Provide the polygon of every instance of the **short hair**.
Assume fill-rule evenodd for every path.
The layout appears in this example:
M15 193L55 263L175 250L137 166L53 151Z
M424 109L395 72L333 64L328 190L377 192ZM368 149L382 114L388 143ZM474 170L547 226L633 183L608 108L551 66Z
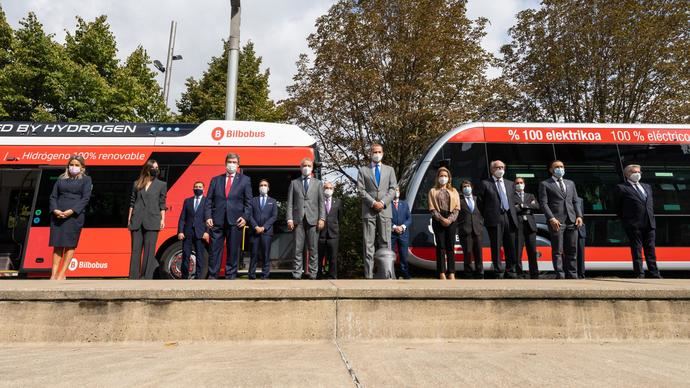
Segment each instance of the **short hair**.
M383 146L379 143L373 143L370 147L370 151L377 147L380 147L383 151Z
M323 183L324 189L326 185L328 185L334 188L335 188L335 186L333 182L325 180L324 182L323 180Z
M268 180L266 179L262 179L259 181L259 185L260 187L261 183L265 183L264 182L270 187L270 184Z
M554 160L550 163L548 168L550 169L552 168L554 164L559 162L563 164L564 164L561 160L557 159L555 160Z
M503 161L499 160L494 160L492 161L491 161L490 165L490 169L493 169L496 164L499 163L503 164L504 168L506 165Z
M309 161L313 166L313 161L310 157L307 157L303 158L300 162L300 166L302 166L303 165L305 161Z
M195 183L194 181L194 186L198 184L202 184L200 185L205 186L204 182L200 181L196 181Z
M625 177L629 177L632 173L632 169L636 168L641 169L641 166L636 164L630 164L625 167L623 172Z
M240 160L240 156L237 153L231 152L226 155L225 162L227 163L229 159L237 159L239 165Z
M473 185L471 181L467 180L463 180L461 184L461 188L462 187L466 185L470 185L468 186L473 187Z

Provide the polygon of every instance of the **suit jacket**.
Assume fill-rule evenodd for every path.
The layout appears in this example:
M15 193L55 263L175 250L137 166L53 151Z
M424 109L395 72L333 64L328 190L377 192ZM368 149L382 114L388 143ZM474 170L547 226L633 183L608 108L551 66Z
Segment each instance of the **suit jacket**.
M479 208L484 220L486 226L491 227L498 225L501 218L501 201L497 186L492 176L480 182L478 186ZM503 179L506 190L509 211L508 213L513 225L517 226L518 220L514 203L515 199L515 190L514 183L508 179Z
M394 169L382 163L380 165L380 185L376 184L375 174L371 164L367 166L360 167L358 171L357 188L359 196L362 198L362 218L375 218L379 213L372 209L372 205L378 200L382 201L385 207L380 213L383 218L391 218L392 216L390 205L395 195L395 189L397 186L397 181Z
M575 185L573 181L566 179L562 179L567 192L564 195L556 181L550 177L539 184L538 192L540 205L547 221L555 217L561 224L565 224L567 219L574 223L577 217L582 217L582 211L577 207L576 200L578 197Z
M238 218L241 217L248 221L250 216L250 204L252 197L251 180L249 177L238 172L235 175L229 195L226 197L225 186L226 188L226 174L224 173L212 178L207 195L207 199L205 205L205 220L212 219L215 226L222 226L226 223L229 225L235 225Z
M319 239L337 239L339 236L339 224L342 218L342 204L340 200L336 198L332 197L331 200L331 205L330 212L326 212L325 224L324 228L320 232ZM325 207L325 198L324 200L324 209Z
M409 230L412 222L410 210L409 206L406 201L398 200L398 209L396 210L394 205L391 202L392 225L398 226L405 225L405 231L397 236L403 241L409 241ZM396 235L394 231L392 235Z
M293 180L288 190L287 209L286 216L288 220L292 220L296 224L300 224L306 216L307 225L316 225L319 219L325 219L325 210L323 196L323 189L321 180L311 177L309 179L308 191L305 194L302 175L298 178Z
M129 227L130 230L137 230L142 227L147 230L160 230L161 220L161 211L166 209L167 184L155 178L151 183L148 189L137 190L136 183L133 184L130 199L130 207L133 209Z
M624 183L616 185L615 198L616 211L625 228L642 229L648 228L655 229L656 227L653 203L652 190L651 186L644 183L640 183L648 196L644 200L637 190L627 181Z
M203 195L195 212L194 207L194 203L195 197L194 196L184 200L183 208L178 221L178 233L184 233L186 238L190 238L193 236L198 239L202 238L204 233L208 231L208 229L205 223L204 214L204 208L206 199Z
M518 217L519 221L523 222L524 218L526 218L528 226L530 232L537 232L537 227L534 215L533 214L534 211L539 210L540 206L533 194L525 192L524 195L524 202L520 197L519 193L517 191L515 194L515 204Z
M586 231L586 225L583 221L583 223L578 229L578 237L581 238L586 238L587 234ZM584 215L584 206L583 199L579 196L576 200L577 206L580 212L580 213Z
M459 235L480 235L483 233L484 225L484 219L477 205L477 196L472 196L474 203L474 208L471 212L464 196L461 196L460 203L460 209L457 221Z
M252 230L252 234L255 235L254 228L258 226L266 228L262 234L272 236L273 234L273 225L277 218L278 205L276 200L269 196L266 197L266 201L262 210L260 200L261 196L257 196L252 199L250 217L248 222Z

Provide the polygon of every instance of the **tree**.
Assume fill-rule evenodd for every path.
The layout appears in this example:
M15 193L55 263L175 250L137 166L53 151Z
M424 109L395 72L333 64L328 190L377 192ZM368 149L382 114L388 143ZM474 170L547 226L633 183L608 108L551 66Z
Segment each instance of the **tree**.
M509 32L512 41L501 49L503 77L499 82L506 91L491 102L492 107L503 106L502 118L535 121L574 122L690 122L690 68L689 64L690 42L690 9L686 0L615 0L544 0L540 9L519 12L517 23Z
M10 63L11 59L11 54L12 38L13 32L11 27L6 20L6 16L1 5L0 8L0 69Z
M117 49L115 37L111 31L105 15L101 15L92 22L86 22L81 17L77 17L77 28L73 35L67 31L65 47L66 52L70 59L76 63L86 67L89 64L94 64L100 75L110 82L112 81L118 68Z
M268 81L270 73L268 69L261 73L260 68L263 59L256 56L253 42L248 42L239 52L236 119L241 120L270 121L281 121L285 119L283 110L274 103L269 97L269 85ZM223 53L220 57L213 57L209 63L209 67L203 74L199 81L191 77L186 80L186 89L177 105L183 122L199 122L210 119L221 119L225 117L226 86L227 76L227 52L228 46L225 42Z
M312 64L304 54L299 59L295 83L288 88L290 97L286 103L290 118L316 136L328 161L327 168L346 175L349 168L363 164L369 152L369 145L377 141L384 145L387 162L393 166L400 178L404 169L438 136L462 122L476 117L485 82L484 71L493 57L479 46L487 19L468 20L464 0L424 0L416 1L394 0L340 0L324 15L317 20L317 31L307 39L316 57Z

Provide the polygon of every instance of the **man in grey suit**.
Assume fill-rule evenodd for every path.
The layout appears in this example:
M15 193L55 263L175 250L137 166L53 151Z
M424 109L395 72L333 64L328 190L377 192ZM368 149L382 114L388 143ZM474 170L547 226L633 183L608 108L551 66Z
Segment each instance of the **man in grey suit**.
M313 161L308 158L304 158L301 163L301 177L293 180L288 190L287 209L286 213L288 229L295 232L295 251L294 268L292 274L294 279L301 279L303 272L303 255L305 239L309 250L309 275L311 280L316 279L318 271L317 263L318 249L318 233L324 226L325 212L322 183L319 179L312 177Z
M557 278L577 279L576 253L577 249L578 228L582 225L582 211L577 205L578 196L574 182L563 178L565 171L563 162L556 160L550 164L549 171L553 177L541 182L538 189L539 201L542 210L549 224L551 237L552 259L553 265Z
M357 183L358 193L362 200L363 245L364 255L364 274L366 279L372 279L374 274L374 254L377 249L384 248L391 249L391 222L392 214L390 205L395 195L395 190L397 183L395 172L392 167L382 164L383 148L380 144L372 144L371 149L371 162L367 167L359 167Z

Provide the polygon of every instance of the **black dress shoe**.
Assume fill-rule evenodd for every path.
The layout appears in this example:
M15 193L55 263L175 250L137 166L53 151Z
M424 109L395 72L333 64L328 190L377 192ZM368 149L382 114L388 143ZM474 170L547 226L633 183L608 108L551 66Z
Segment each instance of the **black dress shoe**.
M518 279L518 275L516 273L510 272L506 272L505 274L505 278L512 279Z
M636 278L639 279L644 279L645 277L645 275L643 274L640 274L636 275Z
M658 273L654 274L651 274L647 276L648 278L663 279L663 277Z

